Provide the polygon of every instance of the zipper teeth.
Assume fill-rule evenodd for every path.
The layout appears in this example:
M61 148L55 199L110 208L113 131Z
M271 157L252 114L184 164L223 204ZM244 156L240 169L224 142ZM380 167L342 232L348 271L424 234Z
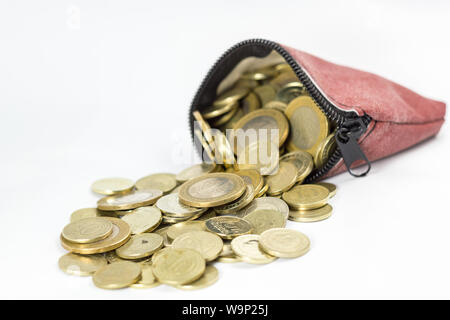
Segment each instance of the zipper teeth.
M203 94L203 89L210 80L212 76L215 72L219 64L230 54L241 47L249 45L259 45L267 47L279 53L294 71L296 75L305 87L308 93L327 117L338 126L342 125L347 118L353 118L358 116L353 112L349 112L340 110L333 106L323 95L291 55L282 47L278 44L272 41L263 39L250 39L241 42L228 49L213 65L202 82L193 99L190 110L189 120L189 125L192 139L194 139L193 132L193 118L192 114L201 94ZM311 182L323 176L332 168L333 168L342 157L342 154L338 148L323 167L318 170L313 171L305 180L305 182ZM370 122L370 118L368 118L367 121Z

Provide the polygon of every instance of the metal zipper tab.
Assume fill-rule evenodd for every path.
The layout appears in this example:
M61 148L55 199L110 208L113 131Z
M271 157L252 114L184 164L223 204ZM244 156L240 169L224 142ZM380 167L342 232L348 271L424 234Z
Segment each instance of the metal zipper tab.
M364 122L362 118L356 118L344 122L341 127L337 130L335 138L348 172L355 177L363 177L371 170L371 163L361 149L358 142L359 137L367 130L367 126ZM362 161L361 166L357 169L351 167L356 161Z

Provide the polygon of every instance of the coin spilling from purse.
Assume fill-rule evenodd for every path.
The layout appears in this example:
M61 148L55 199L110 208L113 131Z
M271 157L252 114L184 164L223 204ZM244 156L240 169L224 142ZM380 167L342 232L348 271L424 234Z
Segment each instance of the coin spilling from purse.
M186 290L203 288L213 284L220 278L216 263L236 263L267 264L279 259L291 259L301 257L310 250L310 241L306 234L285 227L293 221L304 223L322 221L331 216L333 208L327 203L336 193L336 186L326 182L310 183L308 179L313 171L324 167L337 148L334 136L334 127L309 95L290 67L282 62L243 73L227 89L220 93L209 107L194 111L194 138L201 151L203 162L190 167L177 174L165 173L152 174L135 181L123 178L110 178L95 181L90 189L104 196L97 203L97 207L81 209L72 213L69 224L63 228L60 237L62 246L70 252L59 259L59 266L65 273L81 276L91 276L96 286L104 289L135 288L151 288L163 284Z

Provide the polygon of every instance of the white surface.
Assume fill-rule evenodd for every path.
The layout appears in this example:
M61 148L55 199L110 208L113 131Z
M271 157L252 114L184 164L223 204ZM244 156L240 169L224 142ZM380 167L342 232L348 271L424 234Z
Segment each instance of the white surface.
M255 37L271 39L306 51L335 62L378 73L431 97L449 101L448 78L450 49L447 32L450 27L450 4L443 1L292 1L287 4L274 1L66 1L1 1L0 6L0 123L1 167L0 298L125 298L150 299L245 298L249 299L316 298L449 298L450 243L448 197L450 141L447 124L437 137L405 152L373 164L373 170L367 178L355 179L345 174L330 180L340 188L332 203L335 213L328 221L312 224L289 223L288 227L304 231L312 240L312 250L300 259L279 261L263 266L219 264L220 280L215 286L196 292L183 292L164 286L148 290L103 291L94 287L90 278L80 278L62 273L57 266L58 259L64 252L58 241L59 234L73 210L94 205L98 198L89 191L90 184L96 179L111 176L136 178L155 172L177 172L189 164L173 162L174 149L190 148L187 123L188 106L203 76L223 51L240 40Z

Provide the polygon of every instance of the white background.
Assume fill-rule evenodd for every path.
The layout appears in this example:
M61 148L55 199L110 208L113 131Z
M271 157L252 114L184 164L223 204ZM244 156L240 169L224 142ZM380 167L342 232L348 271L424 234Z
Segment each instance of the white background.
M174 159L174 150L191 149L187 121L189 104L202 78L213 63L226 49L241 40L256 37L266 38L301 49L332 61L377 73L433 98L449 101L449 56L450 3L443 1L235 1L82 1L78 0L32 1L3 0L0 5L0 127L1 164L0 169L0 298L63 298L211 299L396 298L450 298L450 212L448 208L450 139L446 124L438 136L416 147L376 163L368 177L356 180L345 173L330 180L339 186L338 194L332 201L335 213L328 221L312 224L288 223L291 227L306 233L312 240L312 250L301 259L278 261L268 265L219 264L220 280L210 288L194 292L184 292L165 286L147 290L126 289L113 292L97 289L90 279L66 275L57 268L57 260L65 252L59 245L59 234L74 210L95 205L97 198L88 188L95 179L112 176L137 178L155 172L178 172L192 161L187 157Z

